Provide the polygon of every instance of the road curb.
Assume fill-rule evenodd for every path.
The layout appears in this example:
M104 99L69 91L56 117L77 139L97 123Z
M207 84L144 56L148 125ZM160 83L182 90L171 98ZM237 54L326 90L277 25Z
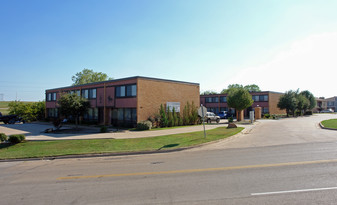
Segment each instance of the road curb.
M72 159L101 157L118 156L124 156L152 154L166 153L175 152L191 149L200 147L220 142L220 141L228 139L236 136L243 133L246 129L245 127L243 130L236 134L226 138L213 141L193 146L181 148L165 150L156 150L148 151L130 152L110 153L92 154L88 154L68 155L58 156L31 158L8 159L0 159L0 163L3 162L10 162L31 161L47 160L64 159Z
M337 129L331 128L329 128L325 127L320 121L319 125L322 129L331 130L337 131Z

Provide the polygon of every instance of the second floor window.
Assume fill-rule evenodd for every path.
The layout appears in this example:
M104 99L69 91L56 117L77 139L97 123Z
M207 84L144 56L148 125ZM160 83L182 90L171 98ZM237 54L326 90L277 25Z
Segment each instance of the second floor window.
M116 97L136 97L137 95L137 86L135 85L124 85L126 86L122 85L124 86L117 86L116 89Z

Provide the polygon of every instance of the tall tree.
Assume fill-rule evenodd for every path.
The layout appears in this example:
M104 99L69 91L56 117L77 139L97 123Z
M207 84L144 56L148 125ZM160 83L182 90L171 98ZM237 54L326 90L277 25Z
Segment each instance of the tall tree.
M208 90L203 92L199 95L207 95L218 94L216 91L210 90Z
M227 97L227 102L229 107L234 108L235 108L238 113L240 113L245 109L251 106L253 103L252 97L248 91L242 87L238 88L234 88L230 89L230 90Z
M316 98L314 96L310 91L306 90L304 92L303 90L300 94L304 96L308 99L310 103L308 109L311 110L316 107L317 101L316 103Z
M228 85L227 89L223 89L221 92L221 94L228 94L229 93L231 89L239 88L243 88L244 87L240 84L231 84L229 85Z
M285 94L281 96L277 105L277 107L281 109L281 110L285 109L288 117L291 111L294 117L295 113L295 112L297 108L298 102L297 98L298 90L296 91L290 90L285 93Z
M63 94L58 101L58 103L60 107L60 113L66 117L73 116L75 119L76 128L77 128L79 119L79 117L83 116L87 111L90 106L90 102L83 98L79 96L75 93L71 94Z
M261 91L258 85L254 84L250 84L252 85L247 85L243 87L250 92L260 92Z
M306 98L307 97L301 94L300 94L298 95L297 96L297 108L299 112L300 110L301 115L308 109L310 105L310 101Z
M84 68L81 72L76 73L74 76L72 76L73 85L78 85L90 83L104 81L108 80L112 80L112 78L108 77L108 75L104 73L100 72L94 72L93 70Z

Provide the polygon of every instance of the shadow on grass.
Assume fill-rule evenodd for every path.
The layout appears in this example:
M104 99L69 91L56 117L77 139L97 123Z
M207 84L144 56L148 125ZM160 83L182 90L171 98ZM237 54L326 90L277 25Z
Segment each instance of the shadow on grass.
M8 143L1 143L0 145L0 149L2 149L10 147L16 144Z
M167 148L170 148L175 147L180 145L178 144L169 144L167 145L166 145L158 149L159 150Z

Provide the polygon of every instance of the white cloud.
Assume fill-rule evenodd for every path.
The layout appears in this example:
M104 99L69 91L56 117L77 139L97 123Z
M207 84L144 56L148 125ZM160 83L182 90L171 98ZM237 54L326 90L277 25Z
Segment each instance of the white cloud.
M313 35L301 40L294 42L288 47L278 54L270 61L258 66L245 68L237 75L232 78L227 82L228 84L237 83L245 85L248 84L257 84L264 90L276 91L283 92L292 89L309 90L316 96L322 96L329 97L337 95L337 32L332 33L325 33L317 35Z

